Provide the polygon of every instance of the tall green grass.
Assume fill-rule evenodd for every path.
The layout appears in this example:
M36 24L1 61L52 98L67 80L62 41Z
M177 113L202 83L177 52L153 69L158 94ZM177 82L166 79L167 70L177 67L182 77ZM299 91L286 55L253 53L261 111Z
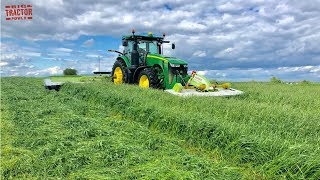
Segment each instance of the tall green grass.
M135 179L139 178L150 179L239 179L243 177L248 177L252 174L260 175L252 169L245 169L223 160L218 152L214 153L188 145L184 140L171 135L160 130L148 127L130 117L122 115L115 107L108 104L102 104L91 98L86 98L85 91L91 95L95 94L99 97L100 92L90 91L71 85L67 85L59 92L44 90L42 79L26 78L3 78L1 84L1 178L6 179L55 179L59 178L84 179ZM93 85L97 88L101 85L90 83L85 86ZM71 92L78 95L70 95Z
M96 104L111 108L122 115L151 128L166 132L185 140L190 144L207 149L220 151L225 159L242 167L255 167L259 172L267 177L304 178L318 179L320 175L320 163L319 134L320 130L319 111L320 90L319 85L294 85L259 83L248 83L236 84L236 88L243 90L247 93L243 96L226 98L208 97L201 97L181 98L156 90L146 90L131 86L114 86L108 83L103 83L90 86L69 84L61 92L85 101L92 101Z
M295 85L260 83L235 83L234 88L245 91L245 95L234 97L195 97L185 98L177 97L159 90L147 90L134 86L127 85L115 86L108 82L99 82L83 84L65 84L59 92L44 90L41 80L30 78L3 78L1 85L2 98L1 111L1 172L3 177L10 178L64 177L75 178L113 178L124 179L147 178L172 179L176 178L205 179L235 179L239 178L268 179L286 178L291 179L320 179L320 120L320 84Z

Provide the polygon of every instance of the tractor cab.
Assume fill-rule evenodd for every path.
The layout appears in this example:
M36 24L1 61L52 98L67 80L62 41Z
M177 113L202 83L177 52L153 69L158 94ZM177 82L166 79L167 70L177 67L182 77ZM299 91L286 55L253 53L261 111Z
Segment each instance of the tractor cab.
M163 42L169 43L169 41L163 41L163 37L155 36L153 36L153 34L149 32L148 35L131 35L123 36L122 40L122 44L124 47L123 55L124 54L129 58L127 59L132 59L132 55L132 53L136 54L133 57L133 58L137 58L135 57L138 56L138 65L145 65L146 61L146 56L149 54L161 54L162 50L161 46ZM137 55L136 52L135 51L137 51Z
M140 59L140 65L141 63L142 65L145 60L147 54L161 54L161 47L159 42L157 41L152 41L148 40L146 41L140 41L138 44L138 51Z

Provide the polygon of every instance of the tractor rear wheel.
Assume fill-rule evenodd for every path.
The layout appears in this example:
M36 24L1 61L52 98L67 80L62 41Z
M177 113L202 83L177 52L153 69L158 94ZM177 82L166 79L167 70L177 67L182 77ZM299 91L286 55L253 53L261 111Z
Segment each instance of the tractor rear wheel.
M142 70L139 75L138 80L139 86L143 88L149 88L149 87L153 88L157 88L159 83L158 77L156 73L153 69L149 68L145 68L147 69Z
M121 61L117 60L114 64L112 70L112 82L115 84L120 84L127 83L128 81L127 72L127 68L125 63Z

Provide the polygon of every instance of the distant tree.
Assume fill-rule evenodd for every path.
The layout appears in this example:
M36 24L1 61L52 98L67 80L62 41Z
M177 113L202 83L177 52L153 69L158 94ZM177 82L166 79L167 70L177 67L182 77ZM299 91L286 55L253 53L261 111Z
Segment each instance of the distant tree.
M302 82L301 80L301 84L311 84L311 82L307 80L303 80Z
M270 80L271 83L281 83L283 82L279 79L273 76Z
M66 68L63 72L64 75L77 75L77 70L75 69L70 68Z

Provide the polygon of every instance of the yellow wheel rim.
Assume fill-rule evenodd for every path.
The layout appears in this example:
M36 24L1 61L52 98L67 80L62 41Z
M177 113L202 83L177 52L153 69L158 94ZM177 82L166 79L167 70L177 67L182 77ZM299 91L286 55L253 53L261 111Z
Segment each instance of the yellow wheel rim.
M113 76L114 80L114 84L122 84L123 82L123 73L120 67L116 67L114 71L114 75Z
M139 86L143 88L149 88L149 80L147 76L146 75L142 75L140 78L139 82Z

